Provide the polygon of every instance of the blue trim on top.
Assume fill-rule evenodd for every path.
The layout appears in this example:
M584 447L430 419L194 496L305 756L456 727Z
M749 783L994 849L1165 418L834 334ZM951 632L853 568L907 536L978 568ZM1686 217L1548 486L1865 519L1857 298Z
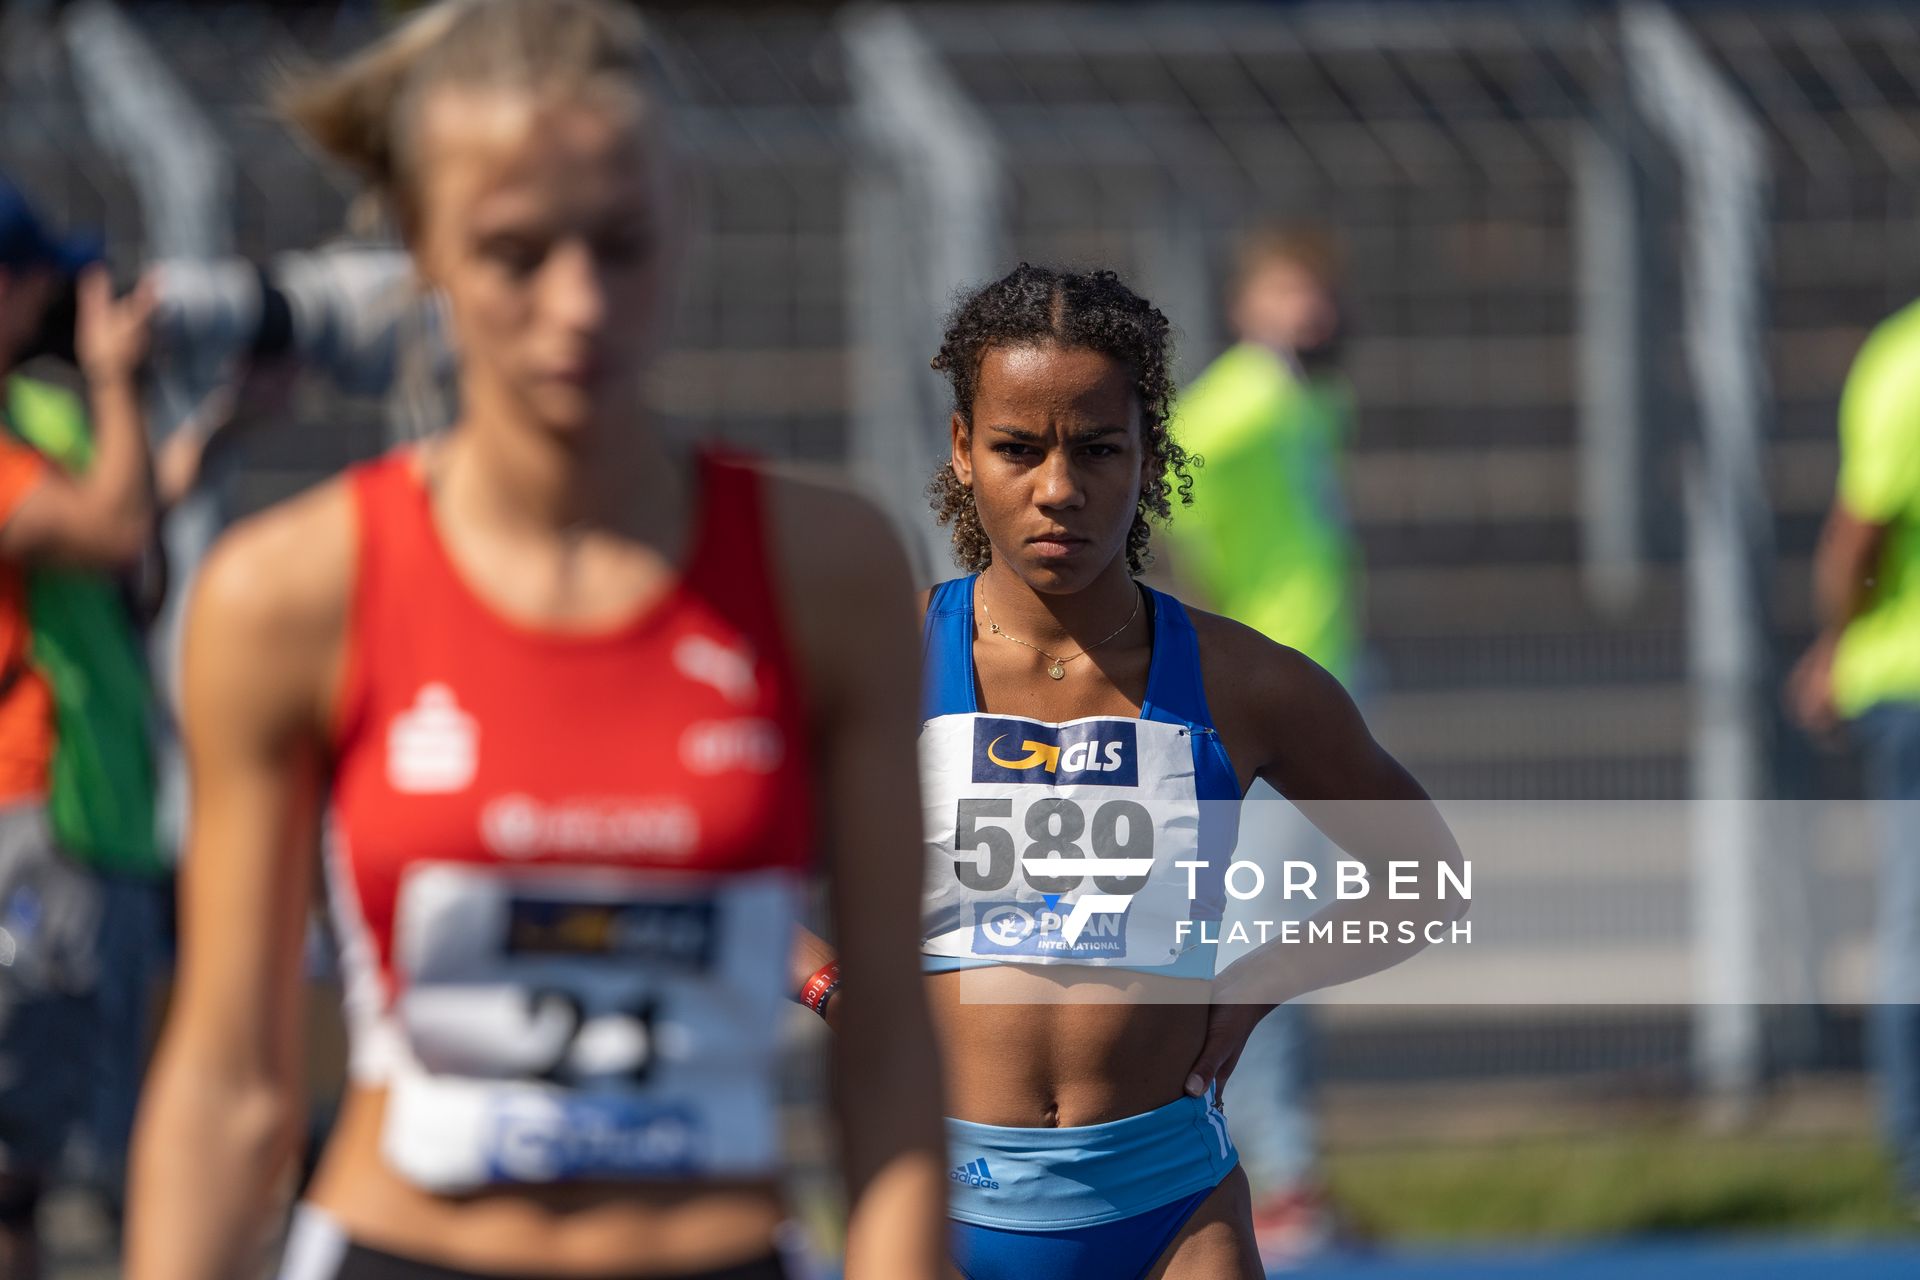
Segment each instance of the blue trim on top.
M1237 774L1215 728L1205 693L1197 634L1185 606L1174 597L1146 587L1154 612L1154 645L1145 700L1139 718L1185 725L1193 730L1197 796L1201 801L1238 800L1243 797Z
M1141 718L1184 725L1191 736L1196 795L1200 805L1197 839L1198 852L1209 867L1197 875L1189 919L1219 922L1226 904L1225 875L1238 839L1239 803L1243 797L1238 775L1214 725L1205 693L1197 633L1183 604L1172 596L1147 588L1154 607L1155 647ZM1201 948L1211 955L1217 948Z
M1184 725L1193 730L1197 796L1201 801L1242 799L1237 773L1215 728L1205 693L1197 635L1186 608L1176 598L1148 587L1152 648L1147 685L1139 719ZM931 590L923 626L922 720L949 714L977 714L981 709L973 658L975 592L978 574L944 581Z
M972 714L980 709L972 653L974 633L972 595L974 576L948 580L935 586L930 594L923 626L922 720L929 720L946 714Z
M1214 725L1205 693L1197 634L1186 608L1174 597L1147 587L1153 643L1146 690L1138 719L1181 725L1191 737L1196 797L1200 802L1198 852L1210 865L1198 878L1189 916L1195 920L1220 921L1225 907L1225 872L1238 838L1238 803L1243 797L1238 775ZM980 713L980 699L973 659L975 575L943 581L930 592L923 629L923 721L944 715ZM1211 976L1214 948L1197 949L1156 970L1177 976ZM1000 960L923 956L923 967L929 971L982 967Z

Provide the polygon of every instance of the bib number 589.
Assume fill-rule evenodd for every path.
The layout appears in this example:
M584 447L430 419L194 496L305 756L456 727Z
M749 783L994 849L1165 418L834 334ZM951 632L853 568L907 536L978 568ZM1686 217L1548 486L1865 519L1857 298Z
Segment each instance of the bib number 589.
M1069 798L1047 797L1029 803L1022 822L1029 843L1017 856L1015 831L996 823L1013 819L1014 801L1007 797L959 799L955 827L955 852L976 854L975 858L955 857L954 872L962 886L976 892L997 892L1009 887L1017 862L1029 887L1046 894L1073 892L1084 881L1081 875L1048 876L1035 874L1024 866L1029 859L1045 857L1083 858L1082 837L1095 858L1152 858L1154 834L1151 816L1144 806L1132 800L1118 799L1105 802L1094 811L1090 825L1083 807ZM1133 894L1145 887L1147 875L1094 877L1095 888L1102 893Z

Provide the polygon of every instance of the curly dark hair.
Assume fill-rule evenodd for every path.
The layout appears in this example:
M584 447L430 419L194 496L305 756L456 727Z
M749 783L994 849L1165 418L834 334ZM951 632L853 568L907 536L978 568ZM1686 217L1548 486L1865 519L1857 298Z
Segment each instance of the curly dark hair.
M1173 398L1170 325L1164 314L1126 286L1114 271L1074 272L1022 263L1012 272L965 295L948 318L941 348L930 366L946 376L952 388L954 409L970 426L982 359L989 349L1049 342L1108 355L1129 371L1141 411L1143 442L1150 464L1127 540L1128 565L1137 574L1149 563L1150 518L1170 520L1175 487L1183 504L1192 503L1190 465L1197 462L1171 436L1169 424ZM991 546L978 517L972 493L943 461L927 488L938 523L951 526L955 560L967 572L981 572L992 562Z

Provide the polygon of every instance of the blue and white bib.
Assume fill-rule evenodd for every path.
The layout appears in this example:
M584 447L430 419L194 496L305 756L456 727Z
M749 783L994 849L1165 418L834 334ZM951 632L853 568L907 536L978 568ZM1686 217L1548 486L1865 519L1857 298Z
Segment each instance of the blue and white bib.
M1217 948L1199 944L1200 928L1179 929L1180 921L1218 922L1223 912L1225 870L1235 842L1240 787L1207 709L1193 624L1178 600L1148 588L1153 644L1145 701L1138 717L1096 716L1058 723L981 713L973 661L975 576L943 582L932 593L925 620L923 718L919 747L924 809L923 967L932 972L996 963L1067 964L1152 971L1169 977L1210 978Z

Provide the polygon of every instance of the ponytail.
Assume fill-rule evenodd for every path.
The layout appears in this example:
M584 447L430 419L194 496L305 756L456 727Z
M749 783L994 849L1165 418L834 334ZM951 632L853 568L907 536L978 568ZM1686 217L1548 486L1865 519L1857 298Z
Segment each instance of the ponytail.
M419 103L428 91L442 87L503 87L550 93L614 87L631 94L643 110L651 104L644 28L636 14L607 0L438 0L384 37L336 65L293 75L275 96L279 112L328 156L354 171L408 230L417 211L418 167L413 154Z

